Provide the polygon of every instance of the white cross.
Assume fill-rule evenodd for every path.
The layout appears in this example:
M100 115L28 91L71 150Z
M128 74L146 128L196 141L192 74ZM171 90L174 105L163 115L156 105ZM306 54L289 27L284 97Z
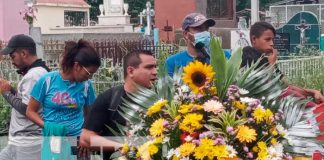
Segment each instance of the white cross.
M148 35L152 34L150 33L151 31L151 17L155 15L153 14L155 14L153 9L151 9L151 3L148 1L146 4L146 9L143 10L143 14L147 16L147 29L145 34Z

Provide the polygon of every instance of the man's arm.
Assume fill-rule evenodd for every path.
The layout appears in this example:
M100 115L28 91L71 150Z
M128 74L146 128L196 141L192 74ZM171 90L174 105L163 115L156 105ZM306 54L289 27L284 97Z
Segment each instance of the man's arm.
M1 93L6 101L15 109L21 114L23 115L27 115L26 114L27 105L23 103L22 104L22 99L17 97L15 94L15 90L13 88L9 83L10 82L6 81L2 80L1 83L0 87Z
M122 147L122 144L108 139L97 134L96 132L88 130L89 129L82 129L82 132L80 136L80 140L79 143L81 147L89 148L93 150L100 150L101 146L105 151L114 151L119 148Z
M22 104L22 99L19 98L13 94L9 91L5 91L7 92L2 93L3 96L6 101L16 110L21 114L24 115L26 115L27 105L23 103Z
M316 103L324 103L324 97L321 93L320 91L313 89L306 89L298 87L293 85L289 85L289 89L290 87L291 89L296 91L301 94L305 96L309 96L313 97Z

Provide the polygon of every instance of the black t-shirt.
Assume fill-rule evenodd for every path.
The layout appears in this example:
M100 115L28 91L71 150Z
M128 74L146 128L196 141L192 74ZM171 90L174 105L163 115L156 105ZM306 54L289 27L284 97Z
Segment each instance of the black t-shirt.
M115 123L116 122L119 124L125 125L126 124L126 120L119 114L117 110L119 106L122 102L122 97L128 100L129 100L129 98L126 93L126 92L123 87L124 86L118 86L110 89L100 94L97 98L92 106L90 111L87 117L83 127L84 128L97 133L102 136L114 136L108 128L107 126L112 127L115 131L119 131ZM111 153L109 152L105 152L104 155L104 159L108 159L109 158Z
M259 58L261 58L261 59L257 67L257 68L261 67L265 67L269 65L269 63L268 58L263 56L261 52L260 52L254 48L250 46L247 46L243 48L242 53L242 60L241 67L250 66L254 63L258 61ZM280 78L283 78L283 74L282 73L278 67L279 66L275 65L275 71L276 75L280 75Z
M258 68L264 65L267 66L269 63L267 58L266 57L262 57L262 53L257 50L254 48L250 46L247 46L243 48L242 53L242 60L241 67L250 66L254 63L256 63L260 57L261 59L257 67Z

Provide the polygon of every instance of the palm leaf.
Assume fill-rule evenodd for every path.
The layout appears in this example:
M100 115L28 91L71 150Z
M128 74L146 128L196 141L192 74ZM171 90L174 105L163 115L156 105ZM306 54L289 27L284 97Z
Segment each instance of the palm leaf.
M286 144L285 149L289 152L302 154L311 155L316 149L323 153L324 151L323 145L323 141L316 140L316 137L322 134L316 126L318 125L315 119L317 115L314 114L312 108L306 108L307 100L302 100L295 97L290 96L283 99L280 103L280 108L283 112L284 116L283 123L287 130L287 134L286 138L288 141Z
M257 62L251 65L241 69L236 78L237 85L241 88L243 88L249 90L249 93L244 96L247 96L261 99L262 98L266 98L266 101L273 100L275 100L282 92L282 88L281 75L275 73L275 66L272 65L268 66L264 66L257 68L258 65L260 61L260 58Z

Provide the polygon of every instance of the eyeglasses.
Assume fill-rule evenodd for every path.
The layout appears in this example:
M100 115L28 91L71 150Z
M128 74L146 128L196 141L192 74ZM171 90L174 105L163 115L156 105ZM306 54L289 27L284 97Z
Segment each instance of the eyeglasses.
M88 74L88 76L92 76L92 72L91 74L83 65L82 67Z

